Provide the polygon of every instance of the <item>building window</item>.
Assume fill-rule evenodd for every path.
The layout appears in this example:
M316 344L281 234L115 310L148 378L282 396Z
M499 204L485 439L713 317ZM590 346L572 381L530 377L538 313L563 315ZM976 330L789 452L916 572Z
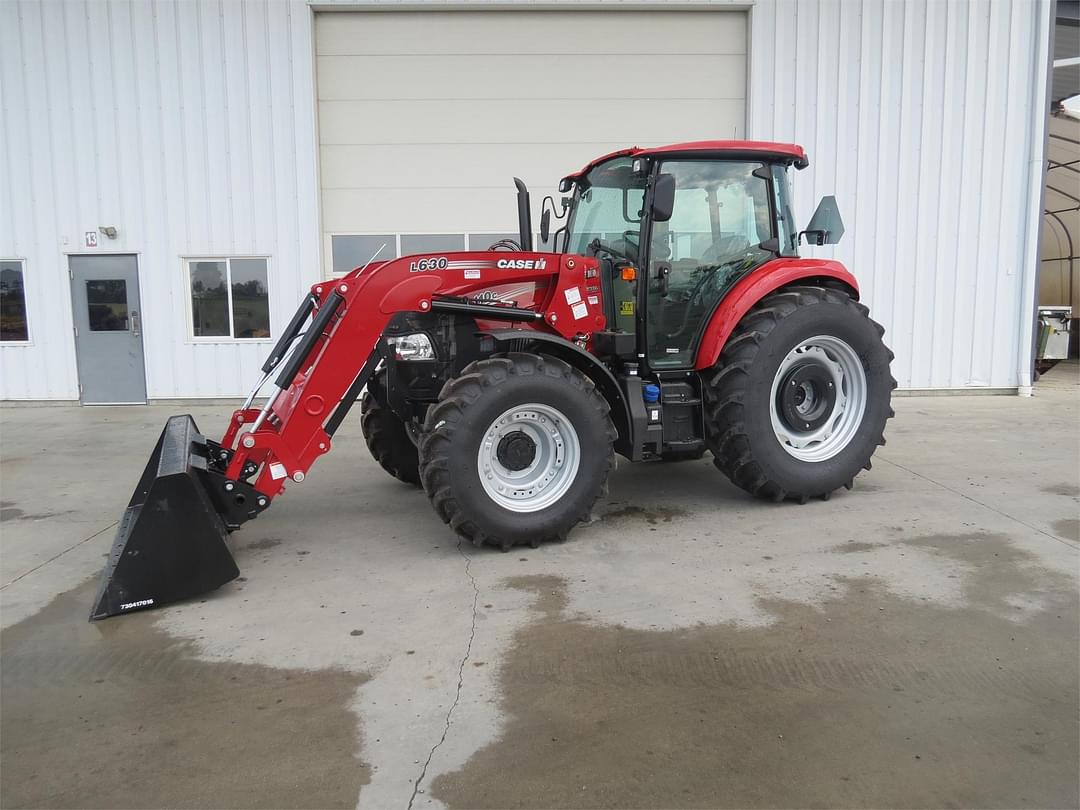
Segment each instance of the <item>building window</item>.
M465 251L465 234L404 234L400 235L401 255L405 256L419 254L461 251Z
M86 288L89 329L93 331L129 331L129 319L127 301L127 282L121 278L112 280L86 280Z
M186 260L191 304L192 337L197 338L236 339L240 340L267 338L271 336L270 330L268 284L268 260L264 258L209 258Z
M375 257L378 261L391 260L404 256L461 251L485 251L494 244L503 240L518 241L520 235L516 233L490 231L469 233L340 234L331 234L332 272L336 274L347 273L364 266ZM537 234L535 250L551 250L546 246L542 246Z
M381 261L397 258L399 254L397 248L397 234L380 234L376 235L331 235L332 269L334 273L347 273L358 267L363 267L378 253L377 260Z
M515 233L508 233L504 232L500 233L491 232L489 233L471 233L468 235L469 245L469 250L474 251L486 251L493 245L498 242L506 240L512 241L516 243L519 239L519 235Z
M0 342L28 342L29 338L26 303L24 288L24 264L22 260L2 260L0 264Z

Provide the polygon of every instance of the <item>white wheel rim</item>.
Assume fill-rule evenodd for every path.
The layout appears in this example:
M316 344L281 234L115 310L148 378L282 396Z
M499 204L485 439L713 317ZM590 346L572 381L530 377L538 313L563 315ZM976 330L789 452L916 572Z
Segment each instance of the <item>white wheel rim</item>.
M770 411L772 426L777 439L786 452L797 459L808 462L820 462L832 458L848 446L858 433L868 402L868 383L864 367L857 353L848 343L834 336L821 335L802 341L788 352L775 374L770 395ZM809 365L817 366L824 370L830 387L835 387L835 401L822 423L809 430L801 430L786 417L780 404L780 390L795 369ZM805 399L812 408L824 392L805 390Z
M485 432L478 451L477 465L480 482L485 492L494 502L511 511L524 513L539 511L555 503L566 493L576 478L580 463L581 453L577 432L562 412L546 404L526 403L509 409L497 418ZM523 469L514 469L499 458L500 443L521 433L534 445L534 456Z

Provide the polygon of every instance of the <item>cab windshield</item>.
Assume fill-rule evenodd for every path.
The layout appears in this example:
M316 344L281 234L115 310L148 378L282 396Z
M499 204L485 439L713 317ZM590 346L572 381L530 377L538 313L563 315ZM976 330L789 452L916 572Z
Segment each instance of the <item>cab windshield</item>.
M638 245L646 177L633 175L631 157L613 159L594 168L578 181L574 195L572 211L568 227L567 252L580 255L590 255L600 249L622 258L637 260L639 251Z

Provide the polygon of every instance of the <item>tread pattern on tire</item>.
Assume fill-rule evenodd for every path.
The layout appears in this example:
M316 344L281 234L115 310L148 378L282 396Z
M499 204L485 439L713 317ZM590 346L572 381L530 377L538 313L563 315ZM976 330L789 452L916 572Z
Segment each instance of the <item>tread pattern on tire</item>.
M365 441L372 455L382 468L391 475L401 481L416 486L420 486L419 462L416 448L406 434L405 429L399 418L379 402L370 390L365 390L361 402L361 426ZM377 379L373 379L371 384L378 384Z
M591 379L568 363L550 356L518 352L512 352L469 363L459 376L448 381L440 392L439 402L428 411L420 453L420 475L423 486L438 516L461 537L478 546L491 545L506 551L518 543L515 538L489 536L469 519L452 493L448 454L457 424L468 409L490 389L512 376L543 375L566 381L586 393L588 401L606 423L609 448L607 463L604 471L605 485L599 489L596 497L586 504L565 528L555 533L530 540L528 544L535 548L542 542L565 541L569 530L575 525L588 519L595 502L607 490L606 479L615 465L613 445L617 433L609 416L610 407Z
M791 499L804 503L812 496L827 500L835 490L811 493L789 493L778 482L771 480L753 456L745 429L744 398L749 369L754 365L759 348L767 336L781 320L802 307L823 303L840 304L853 308L872 325L880 339L884 334L884 328L870 318L868 308L841 291L818 287L790 287L765 297L739 322L724 348L704 386L706 417L706 441L714 457L714 464L736 485L755 496L778 502ZM882 432L861 466L862 469L870 470L872 450L886 442ZM885 346L889 361L894 358L894 353ZM886 421L895 414L891 406L887 412ZM891 389L896 389L896 381L890 376ZM849 490L853 484L853 480L843 485Z

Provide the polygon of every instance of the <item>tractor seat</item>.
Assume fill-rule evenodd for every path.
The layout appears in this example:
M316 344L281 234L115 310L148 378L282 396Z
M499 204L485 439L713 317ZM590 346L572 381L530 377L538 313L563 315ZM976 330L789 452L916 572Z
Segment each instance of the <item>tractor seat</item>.
M719 237L702 254L702 264L716 264L722 261L745 252L751 245L743 234L730 234Z

